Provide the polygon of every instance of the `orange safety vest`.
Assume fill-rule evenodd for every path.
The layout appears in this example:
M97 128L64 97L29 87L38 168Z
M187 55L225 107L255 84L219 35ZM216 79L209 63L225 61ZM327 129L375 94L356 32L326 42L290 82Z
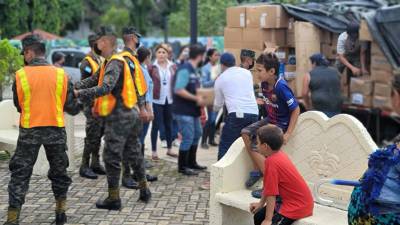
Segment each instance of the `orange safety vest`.
M136 91L135 86L128 64L124 58L123 59L123 54L114 54L106 64L113 60L118 60L122 62L124 66L123 71L123 77L124 75L123 84L122 93L121 93L124 105L128 108L131 109L136 105L137 101ZM114 108L116 104L116 98L111 94L109 94L104 96L100 97L95 100L94 111L100 116L107 116L111 113ZM98 87L99 85L100 87L103 83L105 73L106 63L103 63L100 68L99 79ZM144 88L143 85L138 90L139 94L144 91L144 94L147 90L147 86L144 81ZM140 68L140 63L139 66L135 68L135 74L137 70L136 68ZM139 73L142 73L141 69Z
M19 104L21 109L20 120L20 126L23 128L29 128L49 126L54 127L65 127L64 116L64 105L66 100L67 90L68 78L63 69L52 66L48 66L26 66L16 72L16 85Z
M91 75L94 75L99 68L99 63L93 59L90 55L87 55L84 59L85 61L85 59L89 62L91 69L92 67L92 71Z

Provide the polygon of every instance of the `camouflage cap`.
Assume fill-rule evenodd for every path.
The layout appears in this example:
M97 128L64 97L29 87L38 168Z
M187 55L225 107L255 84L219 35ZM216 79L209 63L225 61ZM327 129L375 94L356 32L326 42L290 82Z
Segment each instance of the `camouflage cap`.
M21 43L22 45L22 49L21 54L22 56L24 52L23 52L25 48L36 45L41 44L39 45L44 45L44 42L40 36L35 34L31 34L22 39Z
M115 31L112 27L108 26L101 26L96 33L97 39L98 39L104 36L113 36L117 37L117 35Z
M129 35L133 34L136 35L139 39L142 36L135 27L131 26L127 27L124 27L122 31L122 34L125 35Z
M251 50L247 49L242 49L240 55L240 57L246 57L255 58L255 52Z

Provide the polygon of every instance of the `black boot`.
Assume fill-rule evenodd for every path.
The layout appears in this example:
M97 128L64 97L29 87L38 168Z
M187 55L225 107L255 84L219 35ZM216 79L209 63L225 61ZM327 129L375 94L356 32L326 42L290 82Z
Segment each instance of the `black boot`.
M56 212L55 220L55 224L58 225L64 225L67 221L67 217L65 213L66 212L58 213Z
M188 163L188 157L189 151L179 151L178 164L178 172L189 176L197 175L199 174L195 171L187 167Z
M20 212L20 208L16 208L10 207L8 209L7 217L7 221L3 224L6 225L19 225L19 218Z
M104 167L100 164L99 155L97 154L92 154L92 158L90 167L94 173L101 175L106 175L106 172Z
M215 147L219 145L215 142L215 135L216 131L215 124L212 125L210 125L209 132L208 141L208 145L211 146Z
M123 162L123 167L122 169L123 173L122 182L122 186L127 188L130 189L138 189L138 185L133 178L130 173L130 167L124 163Z
M149 202L152 196L152 195L147 182L148 181L144 180L140 182L139 183L140 193L138 201L143 201L141 202L147 203Z
M59 198L57 199L56 200L55 220L55 224L58 225L64 225L67 221L67 217L65 213L66 209L66 198Z
M188 159L189 165L188 167L195 170L203 170L207 169L207 167L199 165L196 160L197 150L198 146L196 145L192 145L190 150L189 153Z
M106 199L102 200L98 200L96 203L96 207L100 209L116 210L120 210L122 206L120 197L119 196L119 188L109 188L109 195Z
M91 170L93 169L89 168L90 155L88 156L87 156L84 151L84 154L82 158L82 162L81 165L79 172L80 176L85 178L92 179L96 179L99 177Z

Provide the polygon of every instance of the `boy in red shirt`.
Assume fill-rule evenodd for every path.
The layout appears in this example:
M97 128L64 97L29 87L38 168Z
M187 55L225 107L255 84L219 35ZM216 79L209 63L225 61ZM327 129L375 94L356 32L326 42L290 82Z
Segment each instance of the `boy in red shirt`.
M258 146L258 151L267 158L265 160L264 185L263 196L259 203L250 203L250 211L254 214L254 225L289 225L299 219L312 215L314 203L311 193L305 181L287 155L281 149L283 142L283 130L272 124L261 127L257 132ZM280 196L283 202L278 209L276 209L276 196Z

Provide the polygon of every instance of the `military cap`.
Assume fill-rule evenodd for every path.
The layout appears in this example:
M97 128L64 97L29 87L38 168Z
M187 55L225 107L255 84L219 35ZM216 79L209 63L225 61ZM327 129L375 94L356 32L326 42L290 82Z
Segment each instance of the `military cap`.
M131 26L127 27L124 27L122 31L122 34L125 35L129 35L133 34L136 35L139 39L142 36L135 27Z
M97 38L98 39L104 36L115 36L115 37L117 36L115 31L112 27L108 26L101 26L98 30L96 34Z
M255 58L255 52L251 50L247 49L242 49L240 55L240 57L246 57Z
M21 41L22 45L22 49L21 54L22 56L23 54L24 49L31 46L40 44L43 45L44 45L44 43L40 36L35 34L32 34L27 36Z

